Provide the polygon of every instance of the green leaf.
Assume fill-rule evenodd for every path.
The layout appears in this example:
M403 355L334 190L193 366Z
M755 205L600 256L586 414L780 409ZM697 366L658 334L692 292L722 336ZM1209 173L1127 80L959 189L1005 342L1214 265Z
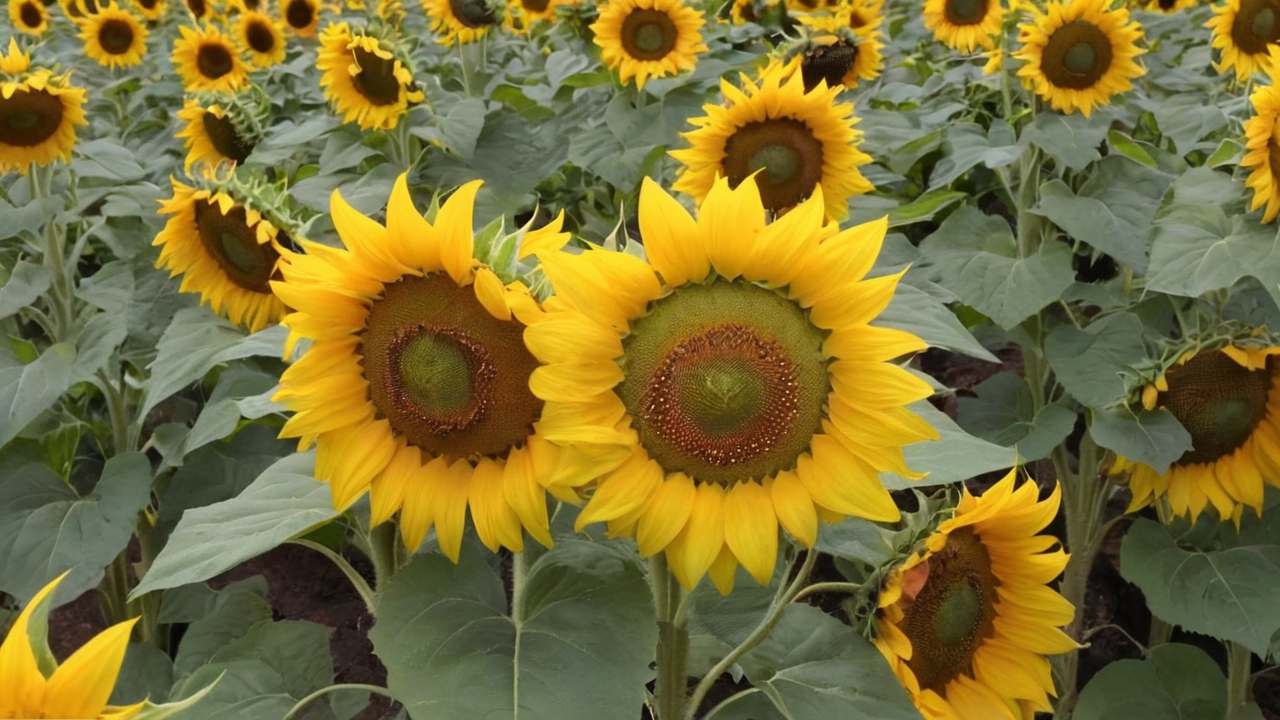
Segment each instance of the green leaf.
M137 703L149 698L152 702L159 702L168 697L173 681L173 663L168 654L150 643L130 642L110 699L109 704L119 706Z
M314 452L286 456L267 469L237 497L205 507L191 509L184 514L165 546L132 594L136 597L151 591L205 580L300 535L336 517L328 485L313 479Z
M819 536L814 548L833 556L877 567L893 559L896 553L896 544L894 540L895 532L862 518L850 517L836 523L822 523L819 527Z
M524 720L597 720L603 716L639 717L644 700L644 685L654 677L649 668L657 635L649 589L640 562L624 544L566 540L538 558L527 575L516 616L509 615L503 581L479 554L466 547L457 566L439 554L420 555L393 577L379 603L376 623L369 635L388 672L388 687L414 718L517 718Z
M125 452L108 460L94 489L86 497L80 497L60 478L43 465L29 464L5 476L0 485L0 589L26 602L46 584L68 569L72 572L59 588L60 596L70 599L97 585L102 576L102 571L130 542L139 512L149 501L152 475L149 462L141 453Z
M51 276L44 266L21 260L14 266L7 281L0 288L0 320L9 317L31 304L46 293L51 285Z
M126 339L128 332L126 317L123 313L107 312L100 312L93 315L81 330L76 339L77 354L73 367L73 382L79 382L89 380L100 369L107 367L114 353Z
M1236 642L1265 658L1272 637L1280 627L1280 547L1269 545L1237 547L1216 551L1181 549L1165 527L1153 521L1139 518L1128 531L1121 546L1121 574L1141 589L1154 615L1186 630Z
M900 282L888 307L871 324L905 330L918 336L932 347L942 348L991 362L999 362L997 358L977 341L946 306L919 288L904 282Z
M8 443L43 412L51 407L73 384L75 375L74 364L76 357L75 347L68 343L58 343L48 348L32 362L24 364L14 357L8 342L0 342L0 448Z
M204 306L179 310L159 341L155 360L150 367L151 376L147 387L146 398L140 411L144 416L153 407L176 392L202 378L214 364L214 358L244 338L242 331Z
M1227 127L1228 121L1226 114L1214 103L1206 103L1201 93L1176 93L1165 97L1154 107L1154 114L1161 132L1172 140L1179 154L1186 155L1197 149L1207 149L1216 147L1216 141L1200 142L1203 138Z
M950 215L935 232L924 240L920 246L925 265L939 284L956 294L962 301L988 316L1003 328L1010 329L1058 298L1074 281L1070 249L1063 243L1045 243L1036 254L1024 259L1017 258L1017 246L1007 222L1002 217L985 215L975 208L966 205Z
M945 132L945 146L951 151L937 163L929 181L930 189L937 189L945 186L979 164L992 169L1006 166L1018 160L1026 149L1026 143L1017 143L1007 123L996 122L985 132L980 125L965 123L950 125Z
M465 98L453 105L440 119L441 134L447 147L464 160L470 160L475 151L478 139L484 127L486 108L485 102L477 98Z
M1193 646L1179 643L1167 643L1151 648L1145 660L1126 659L1113 662L1102 668L1081 692L1072 718L1078 720L1224 720L1227 706L1227 693L1225 679L1217 664L1203 651Z
M99 178L115 182L127 182L142 179L146 171L135 161L135 154L112 139L101 138L94 140L78 143L75 148L72 170L79 179Z
M1097 444L1131 460L1144 463L1161 473L1192 447L1191 436L1173 416L1165 410L1135 412L1123 407L1104 410L1094 410L1091 415L1090 432Z
M1128 136L1118 130L1113 129L1108 132L1107 139L1111 146L1124 156L1154 170L1158 167L1157 161L1138 143Z
M1148 358L1143 339L1143 324L1140 318L1132 313L1122 312L1106 316L1082 329L1068 324L1055 327L1046 338L1044 348L1045 357L1060 383L1078 402L1096 409L1102 409L1123 398L1127 391L1126 376L1134 376L1133 366Z
M1036 115L1031 125L1024 129L1023 138L1050 154L1071 170L1082 170L1100 157L1098 147L1106 138L1113 118L1106 112L1100 109L1087 118L1078 112L1065 115L1054 112L1042 112Z
M932 190L916 198L909 203L895 208L888 213L888 226L892 228L930 220L945 209L967 197L967 193L956 191Z
M36 236L42 227L66 207L67 200L64 195L58 194L39 198L16 207L4 201L0 201L0 239L7 239L19 236L24 230Z
M968 434L943 413L926 401L920 401L909 406L911 410L934 426L942 438L937 441L924 441L905 446L903 450L907 465L912 471L929 473L926 478L916 481L907 479L892 473L880 473L881 481L890 491L960 482L984 473L1011 467L1017 462L1016 452Z
M1015 448L1024 463L1046 458L1058 444L1064 440L1074 427L1077 417L1076 412L1059 403L1048 404L1036 414L1030 388L1021 376L1009 372L1000 372L973 388L977 397L959 397L957 422L962 428L978 437L1001 446Z

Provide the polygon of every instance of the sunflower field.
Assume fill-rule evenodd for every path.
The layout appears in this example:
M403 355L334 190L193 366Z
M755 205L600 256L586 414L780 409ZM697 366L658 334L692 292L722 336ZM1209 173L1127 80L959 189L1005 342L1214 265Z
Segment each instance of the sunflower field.
M1280 0L419 0L7 0L0 63L0 718L551 720L1280 720L1280 32Z

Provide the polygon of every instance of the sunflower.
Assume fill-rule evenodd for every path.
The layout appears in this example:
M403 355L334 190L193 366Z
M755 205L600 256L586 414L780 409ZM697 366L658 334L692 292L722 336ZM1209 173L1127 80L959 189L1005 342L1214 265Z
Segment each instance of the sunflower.
M5 680L0 685L0 718L110 718L114 720L129 720L144 710L146 702L124 707L107 706L125 656L130 634L137 618L118 623L95 636L63 662L50 669L37 659L38 648L32 644L33 638L46 638L47 622L53 593L67 572L40 590L18 616L0 647L0 666ZM45 662L53 662L46 648L43 654Z
M889 360L924 349L924 343L909 333L869 325L890 300L901 274L863 280L879 252L887 226L883 219L843 231L825 222L822 189L770 225L756 185L716 180L695 218L647 177L639 199L639 226L648 260L610 251L538 253L543 269L565 310L525 333L528 344L544 365L534 372L529 387L548 403L538 429L552 442L587 447L616 446L628 454L616 469L605 471L576 525L607 521L610 534L635 536L643 556L663 551L675 577L690 589L708 572L720 592L729 592L739 562L761 583L769 582L776 558L779 524L806 547L815 542L818 519L854 515L880 521L896 520L900 513L878 478L883 470L920 478L905 467L901 445L938 436L934 429L903 406L932 394L928 384ZM568 489L551 482L547 487L561 497Z
M447 46L457 43L465 44L476 41L498 23L499 19L494 10L486 0L422 0L422 5L431 22L431 29L441 35L440 43Z
M1135 6L1143 10L1151 12L1157 12L1165 14L1172 14L1197 6L1200 0L1136 0Z
M601 48L601 59L609 68L618 70L621 82L626 84L634 77L637 88L642 89L647 79L672 75L695 68L698 53L707 51L699 32L704 23L703 14L678 0L610 0L600 7L598 19L590 25L596 45Z
M185 0L185 5L193 18L198 23L206 22L212 19L215 14L214 0Z
M425 94L414 86L411 73L398 58L375 37L362 34L354 35L346 21L328 27L322 34L317 66L322 73L320 83L328 99L345 122L355 122L363 129L394 129L410 104L422 101Z
M38 37L48 29L49 19L48 11L40 0L9 0L8 11L13 27L21 31Z
M568 4L568 0L515 0L507 6L507 22L509 27L517 32L527 32L536 23L540 21L550 21L554 19L557 7Z
M117 5L115 0L111 0L110 4L104 6L97 12L80 23L79 37L84 41L86 54L103 66L110 68L134 66L141 63L146 47L147 30L137 18Z
M193 29L185 25L179 25L181 37L175 40L172 61L188 91L228 91L238 89L248 83L247 68L234 44L216 26L207 25L199 29Z
M959 52L970 53L980 48L989 49L995 46L994 37L1000 35L1004 16L1001 0L926 0L923 12L924 25L933 32L936 39Z
M882 44L874 25L854 31L850 28L848 8L843 8L835 14L813 15L801 17L800 22L814 31L807 48L803 51L800 69L806 93L812 91L824 79L829 87L841 85L849 89L856 88L860 80L873 80L879 76L883 68Z
M1039 501L1036 483L1026 482L1015 490L1016 469L982 495L974 498L966 489L953 517L941 523L926 541L926 547L892 572L880 593L875 644L889 662L926 720L1014 720L1033 716L1035 711L1052 712L1048 695L1056 695L1047 655L1072 651L1079 646L1058 628L1073 621L1075 610L1067 600L1046 585L1060 575L1068 559L1052 536L1036 534L1055 518L1061 497L1058 487L1045 501Z
M856 167L871 161L855 144L862 134L854 129L853 104L835 102L840 87L818 87L806 92L803 74L795 71L800 65L795 61L785 66L775 63L762 70L758 85L742 74L742 92L723 79L720 86L729 104L703 106L708 115L689 120L697 129L683 134L693 147L669 153L684 165L673 188L699 199L705 197L717 177L725 176L735 188L754 173L767 210L779 214L822 189L828 218L842 219L848 215L847 198L873 189Z
M267 14L258 10L246 10L241 12L235 23L235 34L236 42L247 55L252 66L256 68L270 67L283 61L285 57L285 41L283 32L279 24Z
M1280 347L1229 345L1220 349L1187 352L1152 384L1143 389L1143 404L1150 409L1158 407L1170 412L1190 434L1193 446L1162 475L1147 465L1120 457L1112 472L1130 472L1129 485L1133 495L1130 511L1164 499L1173 516L1198 515L1211 504L1221 518L1238 518L1244 506L1262 511L1264 481L1280 486Z
M854 0L842 2L835 7L834 12L839 15L847 18L849 27L855 31L867 28L876 28L882 23L884 15L883 10L884 0Z
M1270 223L1280 212L1280 85L1259 86L1249 97L1255 114L1244 124L1247 151L1241 161L1241 167L1252 171L1244 183L1254 190L1251 211L1266 205L1263 217L1263 223Z
M213 168L224 161L233 164L243 163L252 151L257 141L236 118L228 114L227 110L215 103L206 106L194 98L188 98L182 110L177 111L176 115L184 124L183 129L176 133L176 137L183 139L187 154L183 170L189 173L194 164L202 162Z
M430 224L415 209L403 174L392 189L385 227L353 210L336 191L331 202L332 219L346 249L302 242L307 254L291 256L282 268L284 280L272 285L294 311L284 319L292 342L305 338L312 342L302 357L284 372L276 398L296 413L283 428L280 436L300 438L300 447L317 444L316 477L331 484L335 507L346 508L368 490L373 526L386 521L399 509L401 534L407 547L416 549L434 523L441 551L457 562L468 508L480 539L490 548L523 549L523 527L542 544L551 545L545 493L538 479L562 474L560 459L572 455L546 442L534 428L544 404L529 391L529 378L537 364L522 340L526 327L538 327L547 317L522 282L502 283L491 269L473 259L472 207L480 182L465 184L446 201Z
M320 8L316 0L282 0L280 7L281 16L285 23L298 37L309 38L315 35L319 24Z
M1221 62L1214 65L1221 72L1234 68L1237 79L1242 81L1259 72L1271 73L1274 69L1272 46L1280 40L1280 0L1227 0L1225 4L1214 6L1214 15L1204 26L1212 30L1212 47L1221 50Z
M183 274L180 291L200 293L202 302L211 305L215 312L225 313L230 320L255 332L280 321L287 309L272 291L270 281L278 276L281 255L290 239L257 211L241 203L224 191L197 190L173 179L174 196L161 204L160 214L172 215L152 244L162 248L156 264L174 276Z
M69 72L58 77L46 69L30 70L30 57L20 50L15 39L11 37L7 55L0 55L0 172L15 172L26 174L31 164L46 165L59 158L69 163L76 138L75 125L87 125L83 109L86 90L69 84Z
M1070 113L1078 109L1088 118L1095 106L1108 104L1112 96L1132 88L1131 80L1143 75L1146 71L1133 60L1144 51L1135 44L1142 36L1141 26L1131 21L1127 9L1108 10L1109 0L1070 0L1065 4L1052 2L1044 13L1033 8L1034 21L1019 25L1021 48L1011 54L1026 64L1018 70L1018 76L1030 82L1038 95L1060 112Z

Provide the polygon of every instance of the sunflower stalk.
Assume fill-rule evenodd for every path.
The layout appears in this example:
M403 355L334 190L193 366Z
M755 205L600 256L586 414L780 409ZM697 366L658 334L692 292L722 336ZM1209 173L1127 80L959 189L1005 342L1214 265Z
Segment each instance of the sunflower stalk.
M676 618L681 603L682 589L669 569L665 554L660 552L650 559L650 580L653 591L658 628L658 643L656 649L656 713L658 720L676 720L687 717L688 697L688 676L687 671L689 643L687 626Z
M1231 717L1235 712L1249 701L1250 687L1252 679L1251 669L1252 663L1252 652L1248 647L1233 641L1227 641L1228 659L1228 673L1227 682L1228 690L1226 716Z
M386 584L397 571L396 550L395 546L398 541L395 526L390 523L383 523L370 529L368 535L369 556L374 566L375 576L375 587L378 592L385 592Z

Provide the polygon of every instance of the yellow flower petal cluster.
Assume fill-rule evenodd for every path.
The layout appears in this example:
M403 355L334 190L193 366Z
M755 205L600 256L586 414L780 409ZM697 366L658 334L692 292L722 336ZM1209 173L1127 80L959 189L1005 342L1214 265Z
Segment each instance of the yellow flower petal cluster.
M140 63L146 51L147 28L133 14L122 9L113 0L108 4L100 7L98 12L91 15L81 22L79 36L85 45L85 53L101 65L111 68L134 66Z
M1000 34L1004 16L1002 0L926 0L923 13L924 26L933 32L936 39L950 47L964 53L969 53L979 49L992 49L995 45L995 38Z
M879 36L878 23L853 29L851 23L852 6L841 6L833 14L814 14L799 17L799 22L815 32L811 42L816 44L802 55L801 70L806 92L812 91L822 79L830 88L838 84L848 89L855 89L861 81L870 81L879 77L883 69L882 43Z
M44 68L30 70L30 56L20 49L15 39L11 37L7 53L0 56L0 116L7 119L0 129L0 172L27 173L31 165L46 165L58 159L69 162L76 139L75 126L87 124L83 110L86 90L69 84L69 72L59 76Z
M482 37L499 22L499 18L487 0L421 0L422 5L431 23L431 29L440 35L439 42L444 45L450 46L456 43L463 44L474 42Z
M1221 51L1220 61L1213 63L1219 73L1234 69L1237 79L1242 82L1260 72L1272 74L1276 68L1276 43L1280 41L1280 4L1269 0L1229 0L1214 7L1214 15L1204 26L1212 30L1212 47Z
M281 0L279 10L284 24L291 29L293 33L302 38L309 38L314 36L318 28L320 16L320 6L317 0Z
M595 35L594 43L601 48L601 59L607 67L618 70L621 83L627 84L633 80L640 90L649 79L669 76L695 68L698 54L708 50L699 31L705 23L701 13L678 0L609 0L600 9L599 17L590 27Z
M1245 124L1246 152L1240 162L1241 167L1251 171L1244 184L1254 191L1251 210L1265 206L1263 222L1268 223L1275 219L1280 210L1280 87L1273 85L1265 85L1257 88L1249 97L1254 113Z
M283 31L279 23L269 15L259 10L246 10L240 14L235 22L235 39L241 50L247 54L250 64L256 68L270 67L283 61L285 57L285 40Z
M394 129L411 103L422 102L425 93L415 87L409 69L378 38L362 34L354 34L346 22L330 25L322 34L317 66L322 73L320 82L326 97L346 122L355 122L363 129Z
M187 91L233 91L245 86L248 82L247 69L238 49L226 35L215 25L205 25L197 30L182 24L179 29L181 36L175 41L171 59Z
M40 0L8 0L8 13L13 27L23 32L39 37L48 29L49 19L48 11Z

